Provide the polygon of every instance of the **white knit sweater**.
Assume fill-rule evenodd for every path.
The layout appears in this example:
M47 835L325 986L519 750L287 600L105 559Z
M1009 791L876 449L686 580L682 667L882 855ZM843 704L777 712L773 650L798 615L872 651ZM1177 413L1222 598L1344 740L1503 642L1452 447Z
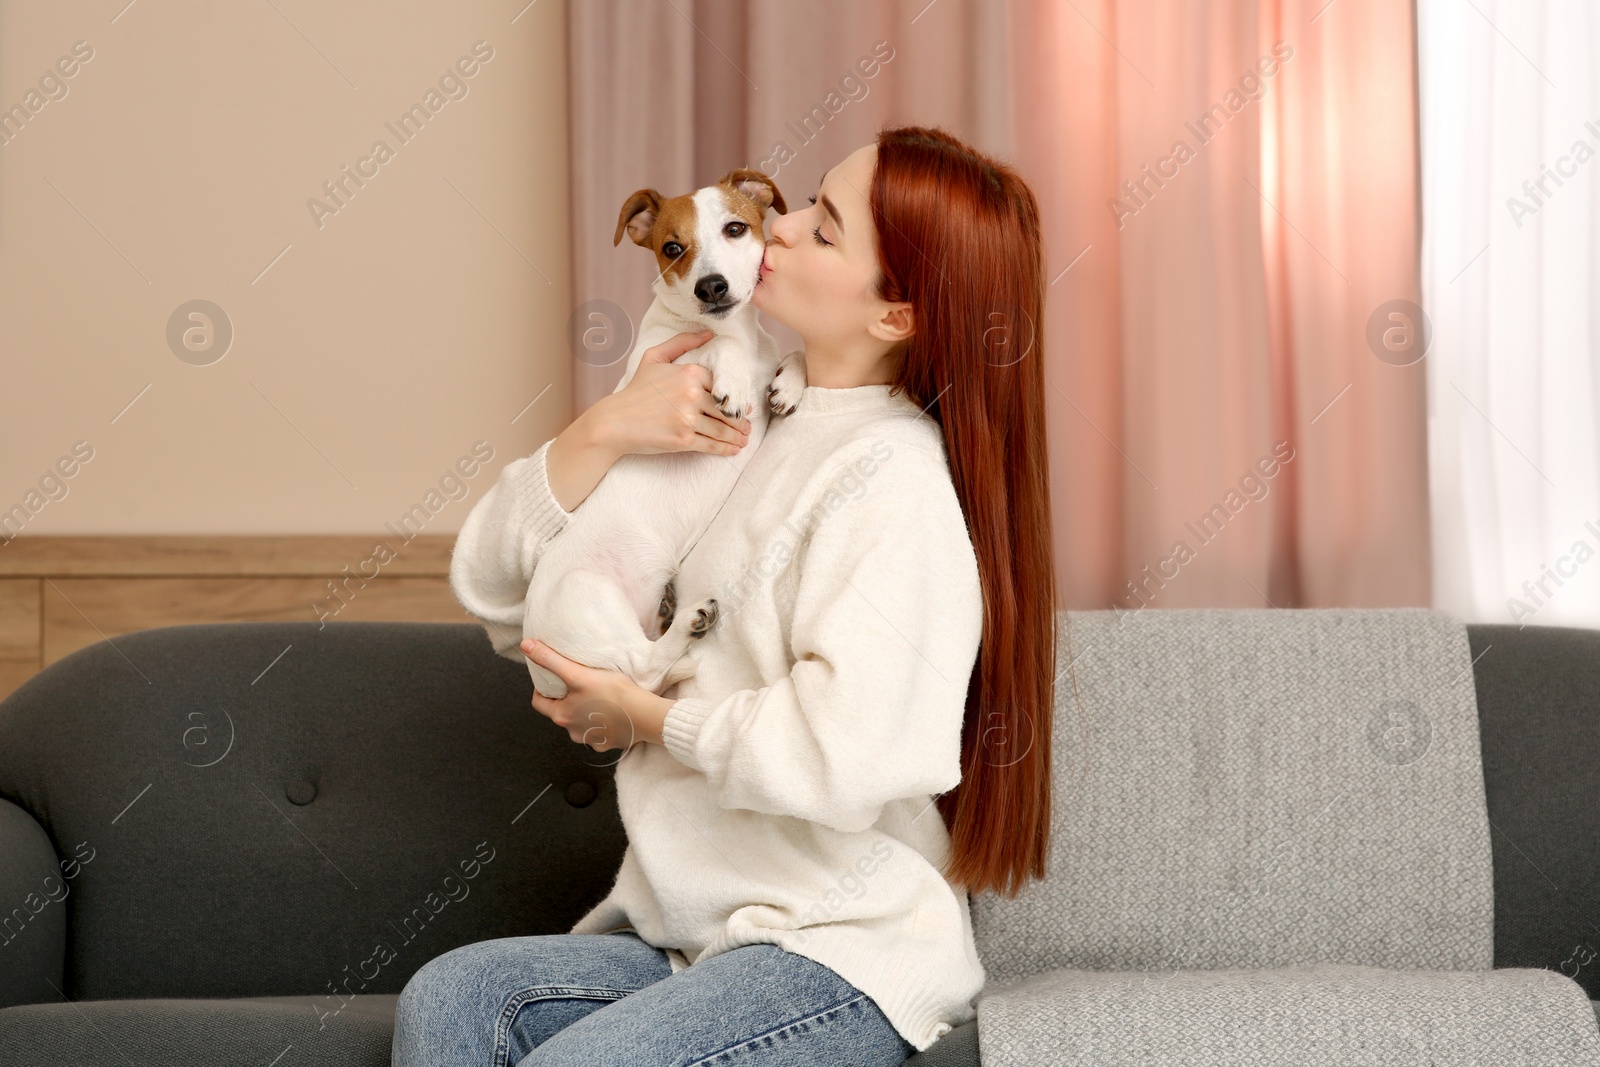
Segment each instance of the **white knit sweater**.
M726 504L685 559L676 580L679 609L709 595L719 600L720 620L700 644L698 673L663 693L674 700L662 729L665 746L637 743L616 764L617 797L628 844L614 887L570 932L603 933L629 928L669 953L675 971L738 945L772 943L826 965L871 997L900 1033L920 1051L974 1014L973 1000L986 980L972 936L967 894L938 874L950 841L933 797L958 785L964 701L981 639L982 601L977 564L935 420L884 384L842 389L807 387L795 414L775 418ZM485 624L495 651L519 662L523 600L542 548L570 519L550 491L543 463L548 446L509 464L467 517L454 548L449 579L463 606Z

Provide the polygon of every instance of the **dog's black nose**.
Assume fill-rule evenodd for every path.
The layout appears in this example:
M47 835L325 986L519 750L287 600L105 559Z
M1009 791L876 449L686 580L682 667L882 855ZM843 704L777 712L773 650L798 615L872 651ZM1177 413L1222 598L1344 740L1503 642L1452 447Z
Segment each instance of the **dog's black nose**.
M696 297L704 303L711 304L720 302L726 298L728 291L728 283L724 276L717 274L702 277L695 285L693 291Z

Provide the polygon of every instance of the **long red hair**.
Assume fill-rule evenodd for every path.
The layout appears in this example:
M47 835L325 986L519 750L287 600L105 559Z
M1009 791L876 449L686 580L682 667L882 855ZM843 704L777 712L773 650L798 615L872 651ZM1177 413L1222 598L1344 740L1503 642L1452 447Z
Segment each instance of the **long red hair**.
M918 402L941 425L954 483L975 549L984 603L981 647L968 686L962 741L962 781L936 801L952 839L945 877L974 893L990 889L1014 897L1029 878L1044 878L1051 817L1051 732L1056 674L1057 614L1048 486L1043 375L1045 271L1037 201L1017 171L936 127L887 126L879 131L870 200L880 255L879 297L912 304L914 334L897 346L896 388Z

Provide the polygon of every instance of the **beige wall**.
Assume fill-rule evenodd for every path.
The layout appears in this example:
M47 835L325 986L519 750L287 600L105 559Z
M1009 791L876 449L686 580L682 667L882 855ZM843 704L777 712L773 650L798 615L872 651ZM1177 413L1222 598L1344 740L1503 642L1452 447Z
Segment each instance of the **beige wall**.
M47 101L20 126L11 112L0 151L0 516L33 505L22 534L376 534L420 504L430 517L420 533L453 533L500 467L556 433L569 417L567 166L564 5L559 1L455 0L451 2L154 0L57 3L0 0L0 109ZM231 347L211 363L202 320L190 320L195 364L176 355L167 335L175 312L192 299L213 301L233 324ZM371 153L381 139L393 153L337 211L316 220L307 204ZM389 129L415 104L437 108L408 143Z

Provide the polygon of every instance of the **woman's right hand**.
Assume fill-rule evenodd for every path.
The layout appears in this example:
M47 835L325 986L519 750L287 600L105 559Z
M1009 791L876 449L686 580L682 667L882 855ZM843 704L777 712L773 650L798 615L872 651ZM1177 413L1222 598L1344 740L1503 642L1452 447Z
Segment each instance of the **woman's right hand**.
M672 361L713 337L712 331L682 332L646 350L632 378L623 389L597 400L582 416L591 420L595 439L617 455L632 453L647 454L689 450L733 455L748 441L750 426L748 418L731 420L723 416L713 400L710 371L696 363L676 364Z

